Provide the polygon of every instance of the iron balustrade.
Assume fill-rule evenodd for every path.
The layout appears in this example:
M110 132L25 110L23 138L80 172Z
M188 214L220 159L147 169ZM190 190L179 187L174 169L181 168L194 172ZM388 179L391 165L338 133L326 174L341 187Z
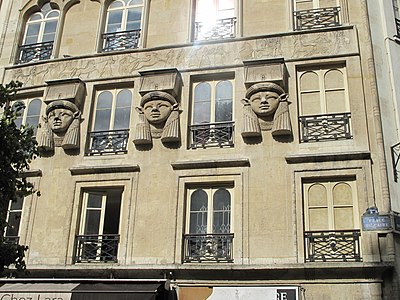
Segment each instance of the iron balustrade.
M305 262L328 261L340 261L344 262L349 261L354 261L358 262L362 260L360 253L360 230L339 230L335 231L308 231L304 233L305 239Z
M185 234L184 237L184 262L233 262L233 257L232 253L233 251L233 234Z
M340 23L340 7L331 7L329 8L322 8L306 10L296 11L294 13L294 18L295 30L306 30L310 29L330 27L342 25Z
M111 153L127 153L127 148L129 133L129 129L124 129L120 130L100 131L90 132L91 145L88 151L88 155Z
M19 236L4 236L3 239L4 243L7 244L19 244L19 238L20 240Z
M120 32L104 33L103 36L104 43L103 44L103 52L106 52L120 50L131 49L138 48L140 36L141 36L141 30L139 29L137 30L126 31Z
M215 23L210 24L206 22L195 22L194 40L212 40L219 39L234 38L236 35L236 18L234 17L232 18L228 18L216 20Z
M106 235L77 235L75 242L74 263L87 262L117 262L117 256L119 240L119 234L108 234Z
M193 125L189 126L191 134L191 148L205 148L211 146L220 146L218 147L227 146L233 146L234 121L229 122L211 123L197 125Z
M396 25L397 37L400 37L400 19L397 19L396 17L395 21Z
M25 63L33 61L44 60L49 59L51 56L53 49L53 41L49 41L51 42L47 42L25 45L19 46L19 58L18 63Z
M400 143L397 143L391 147L392 164L393 168L394 180L396 182L398 182L398 174L399 170L398 169L400 158Z
M315 141L328 140L351 139L352 137L350 127L350 123L351 113L335 113L333 114L317 115L307 116L303 116L299 117L301 140L301 142L308 142Z

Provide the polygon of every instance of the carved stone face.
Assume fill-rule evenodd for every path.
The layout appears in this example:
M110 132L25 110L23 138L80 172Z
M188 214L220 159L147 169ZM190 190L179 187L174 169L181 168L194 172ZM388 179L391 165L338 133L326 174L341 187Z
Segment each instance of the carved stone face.
M168 101L167 101L160 99L155 99L157 100L152 100L145 103L143 107L144 114L147 119L150 123L154 123L156 124L164 122L169 116L172 110L172 104Z
M48 122L50 127L55 133L64 132L68 129L74 118L74 114L71 110L64 108L57 108L49 112L48 117Z
M279 96L276 92L270 91L261 91L251 95L250 99L250 105L252 109L257 115L262 117L271 115L275 112L278 107L280 100L279 101Z

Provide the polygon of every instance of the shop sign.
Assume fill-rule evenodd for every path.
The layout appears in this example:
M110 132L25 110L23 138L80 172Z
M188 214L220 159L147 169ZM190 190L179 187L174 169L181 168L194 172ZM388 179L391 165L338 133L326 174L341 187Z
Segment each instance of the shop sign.
M30 292L24 293L19 292L17 293L12 293L8 292L6 293L0 293L0 300L70 300L71 298L71 293L48 293L44 292L42 293L28 293Z
M206 300L217 300L236 299L257 300L261 299L266 300L299 300L299 287L291 287L286 286L282 287L214 287L211 295Z

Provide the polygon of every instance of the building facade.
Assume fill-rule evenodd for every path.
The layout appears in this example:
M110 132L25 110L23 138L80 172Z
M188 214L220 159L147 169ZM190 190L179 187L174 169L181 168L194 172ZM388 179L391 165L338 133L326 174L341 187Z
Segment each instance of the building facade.
M0 82L21 81L23 85L13 105L23 103L25 107L17 122L37 127L36 135L42 154L25 174L40 192L10 204L8 238L30 247L25 256L30 275L25 278L4 279L0 288L0 299L22 298L97 299L266 299L397 299L398 289L394 276L395 260L395 239L390 228L362 228L364 217L370 215L377 222L392 211L370 26L367 1L329 0L84 0L20 1L2 0L0 12Z

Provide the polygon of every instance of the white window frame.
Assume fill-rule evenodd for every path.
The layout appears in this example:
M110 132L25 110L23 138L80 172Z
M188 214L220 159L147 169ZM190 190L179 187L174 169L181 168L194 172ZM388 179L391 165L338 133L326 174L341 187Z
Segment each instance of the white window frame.
M108 5L107 12L105 27L106 31L107 30L109 19L109 12L122 10L122 17L121 30L119 31L114 31L117 32L122 32L126 31L127 20L128 14L128 10L132 8L137 8L141 7L142 9L141 19L140 26L141 32L143 29L144 20L145 0L141 0L143 1L143 3L139 5L135 5L131 4L126 5L123 0L114 0ZM113 2L122 2L125 4L121 7L113 8L110 8ZM112 32L105 31L105 33L110 33Z
M198 190L202 190L206 193L208 197L207 220L207 231L203 234L205 235L209 234L213 234L214 214L213 202L214 198L214 194L220 189L224 189L229 192L230 196L230 225L229 223L230 228L229 233L214 233L217 234L228 234L234 232L233 228L234 220L233 204L235 200L234 199L234 190L233 183L229 184L225 184L217 185L219 184L194 186L187 189L187 205L186 209L187 209L186 215L187 215L186 221L185 232L188 234L196 234L194 233L190 233L190 224L191 212L190 208L191 204L191 197L194 192Z
M320 5L320 0L294 0L293 3L294 7L294 11L298 10L297 9L297 4L300 3L304 3L311 2L312 4L312 9L314 9L323 8ZM340 0L336 0L336 7L340 7Z
M6 227L4 233L4 237L13 237L20 238L22 220L24 216L23 207L24 209L24 204L25 200L23 196L18 195L17 197L21 197L22 199L22 204L20 209L12 209L12 205L13 201L11 200L10 199L7 211L6 222L9 222L10 218L10 215L14 213L20 213L20 216L18 228L18 232L16 236L12 236L7 234L8 230L8 226L7 229Z
M320 111L319 115L329 114L333 112L328 112L327 107L326 96L326 92L333 91L343 90L344 95L345 111L342 112L350 112L350 107L348 91L348 85L346 67L344 66L325 66L318 68L311 68L303 69L297 72L298 91L299 107L299 112L300 116L305 116L303 110L302 95L308 93L314 92L319 92L320 106ZM343 88L334 88L330 89L325 87L325 74L332 70L336 70L340 71L343 75L343 81L344 85ZM319 89L309 90L301 90L301 79L302 75L309 72L312 72L318 75L318 85Z
M30 114L28 117L29 104L30 105L33 101L38 100L39 100L41 104L40 109L39 115L31 115L33 116L38 116L38 125L36 126L39 126L41 119L40 117L42 116L44 108L43 101L41 98L37 97L33 98L27 99L21 99L13 101L12 106L13 106L18 103L23 103L24 105L24 109L22 114L17 118L21 118L21 125L25 125L24 126L28 125L27 122L27 118L31 116ZM39 127L34 127L34 131L35 135L37 132L37 128ZM18 112L21 113L21 111Z
M100 221L98 230L97 234L102 236L103 232L104 223L106 204L107 196L107 192L91 191L85 191L83 195L83 203L82 208L81 221L79 229L79 234L82 235L86 235L85 230L87 224L86 223L87 212L90 210L95 211L100 211ZM100 195L102 198L101 208L92 208L88 207L89 198L90 194Z
M216 93L217 89L216 88L218 83L226 81L231 83L232 87L232 114L231 121L225 121L228 122L233 122L235 119L234 113L235 109L234 104L235 87L234 83L234 79L222 78L220 79L214 79L199 81L197 81L193 83L192 92L192 101L191 120L191 124L194 125L199 125L203 123L197 124L195 122L194 124L195 107L194 103L195 99L195 91L196 87L202 83L206 83L210 84L211 88L211 95L210 104L211 108L210 115L210 119L209 123L204 123L205 124L209 124L216 123L215 119L216 105Z
M304 223L305 231L310 231L310 223L309 208L315 208L313 209L323 208L327 208L328 222L328 228L322 230L333 231L338 230L334 220L335 216L335 208L346 207L348 208L351 207L353 212L353 222L354 228L346 228L349 230L355 229L359 229L360 227L358 209L356 179L345 178L341 179L331 178L333 179L307 181L303 182L303 190L304 212ZM334 187L341 183L346 184L350 186L352 193L352 205L347 204L339 205L334 205L333 200L333 191ZM322 184L326 189L327 193L327 201L326 205L322 206L309 206L308 192L311 187L318 184Z
M46 15L43 14L42 10L39 12L33 13L28 19L25 25L25 29L23 41L22 45L32 45L30 44L26 44L27 33L29 25L31 24L40 23L40 27L38 36L37 40L34 44L43 42L43 38L45 27L45 26L48 21L57 20L57 24L55 33L54 34L54 38L52 42L54 43L57 33L59 26L60 10L52 8L51 10L46 13ZM54 11L58 12L58 16L56 17L45 17ZM30 19L35 15L40 15L41 17L40 19L31 21ZM43 5L45 5L49 4L50 6L49 2L45 4Z

